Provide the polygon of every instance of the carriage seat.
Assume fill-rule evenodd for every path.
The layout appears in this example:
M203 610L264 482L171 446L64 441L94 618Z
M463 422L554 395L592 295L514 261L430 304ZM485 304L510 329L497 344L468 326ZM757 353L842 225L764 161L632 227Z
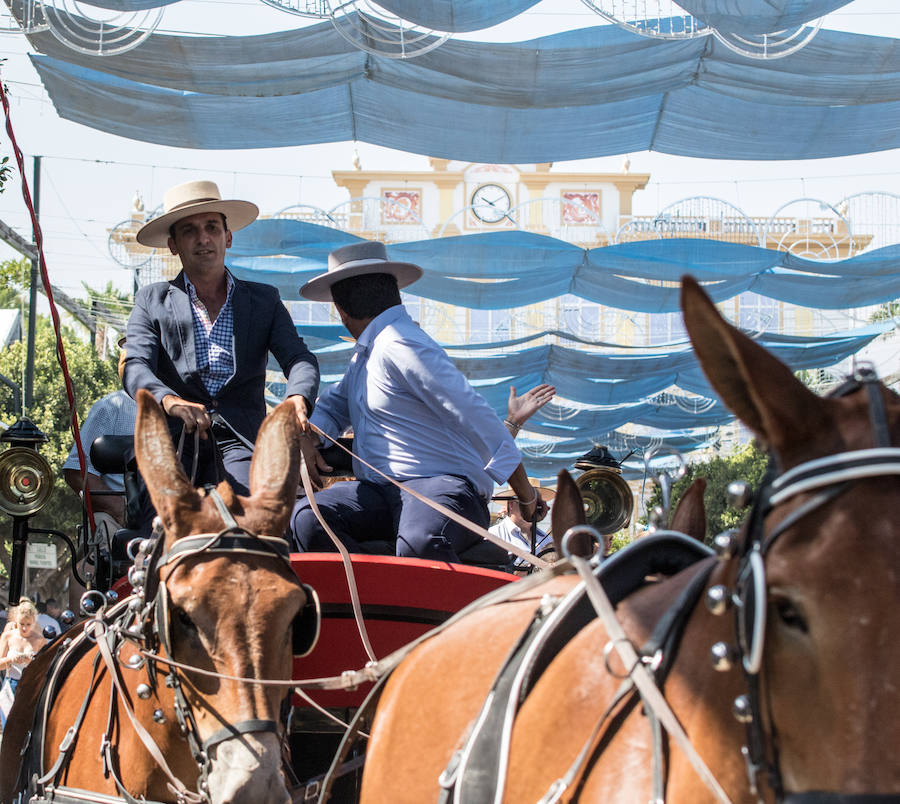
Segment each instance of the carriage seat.
M93 441L90 448L91 463L102 474L123 474L132 467L136 472L136 461L134 451L134 440L132 435L107 435L100 436Z
M101 549L101 553L109 562L109 578L104 580L109 584L126 573L132 563L127 554L127 544L140 535L139 530L141 523L142 497L141 484L134 449L134 440L132 435L113 435L105 434L95 439L90 446L90 459L95 469L102 474L122 474L125 488L125 518L124 527L119 529L113 534L109 545ZM98 567L98 580L102 581Z
M513 572L513 563L509 553L502 548L486 540L481 540L459 554L460 563L508 572ZM370 555L395 555L396 545L395 541L377 540L371 540L360 544L361 552Z

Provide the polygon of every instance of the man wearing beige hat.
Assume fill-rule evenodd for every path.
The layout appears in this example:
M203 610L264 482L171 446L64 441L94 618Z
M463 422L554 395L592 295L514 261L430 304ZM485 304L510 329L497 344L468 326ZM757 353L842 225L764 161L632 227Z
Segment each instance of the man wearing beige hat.
M553 545L551 536L536 526L545 517L548 510L546 504L553 500L555 493L552 489L540 486L538 481L531 480L532 486L536 489L541 501L540 510L536 512L533 523L523 516L515 492L511 489L506 489L496 493L492 499L496 501L506 501L506 515L490 528L490 532L510 543L539 555ZM511 554L516 567L528 567L524 559L515 557ZM534 528L534 544L532 544L532 528Z
M183 270L171 281L152 284L139 289L127 328L128 350L124 379L125 389L134 397L140 388L148 389L167 412L175 436L180 430L201 435L199 461L195 483L214 482L227 478L236 492L247 495L252 445L266 412L264 394L267 359L270 351L281 367L287 380L286 396L294 405L302 430L308 431L308 416L318 391L318 361L302 341L275 288L263 284L238 280L225 267L225 256L232 243L232 232L251 224L259 213L253 202L222 199L217 185L210 181L191 181L169 189L164 196L164 213L142 227L136 237L142 245L168 249L180 258ZM193 439L186 439L182 459L186 467L193 465Z
M533 515L538 497L531 487L511 435L488 403L471 387L440 346L413 321L401 303L400 291L423 275L419 266L388 260L384 244L365 241L340 248L329 255L328 271L305 284L299 292L310 301L333 301L343 323L357 344L344 377L320 396L310 422L333 439L350 427L354 430L354 481L337 483L315 494L315 501L327 524L351 551L365 552L364 541L396 540L397 555L459 561L459 554L482 538L424 503L405 489L440 503L486 529L489 522L488 503L495 484L509 482L521 501L523 516ZM290 525L299 549L307 551L334 550L330 540L306 499L296 505ZM384 478L384 474L401 484L404 492Z

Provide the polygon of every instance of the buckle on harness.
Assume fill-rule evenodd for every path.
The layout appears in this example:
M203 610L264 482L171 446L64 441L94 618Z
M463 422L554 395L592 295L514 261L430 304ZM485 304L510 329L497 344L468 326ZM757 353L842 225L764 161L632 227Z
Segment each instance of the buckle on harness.
M552 783L543 797L539 800L538 804L556 804L560 801L563 794L566 790L568 786L566 782L562 779L557 779Z
M452 790L456 785L458 774L462 759L462 750L457 750L452 755L445 769L440 775L438 780L440 787L446 790Z
M66 752L71 746L77 733L77 732L74 726L70 726L59 746L59 752Z

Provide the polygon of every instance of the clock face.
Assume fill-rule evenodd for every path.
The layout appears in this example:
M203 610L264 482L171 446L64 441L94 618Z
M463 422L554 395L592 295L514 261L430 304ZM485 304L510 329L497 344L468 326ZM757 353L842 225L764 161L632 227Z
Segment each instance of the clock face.
M472 212L479 220L485 223L496 223L507 217L512 207L512 200L508 191L503 187L497 184L484 184L476 189L472 195L471 200Z

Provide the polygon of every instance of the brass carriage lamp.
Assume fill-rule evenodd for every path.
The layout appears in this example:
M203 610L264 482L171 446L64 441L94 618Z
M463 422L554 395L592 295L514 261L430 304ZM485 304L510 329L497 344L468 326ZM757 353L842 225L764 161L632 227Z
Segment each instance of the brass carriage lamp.
M616 460L605 445L598 445L575 461L574 468L583 472L575 481L584 502L587 523L593 526L604 536L612 534L624 527L630 522L633 510L633 495L627 483L622 476L622 465L632 453L620 461Z
M22 417L0 436L0 442L7 442L10 446L0 454L0 510L10 515L13 522L13 541L10 574L9 601L17 601L21 595L23 583L27 542L29 532L28 519L42 509L48 501L53 487L52 469L48 463L38 452L38 445L48 440L41 430L26 417Z

